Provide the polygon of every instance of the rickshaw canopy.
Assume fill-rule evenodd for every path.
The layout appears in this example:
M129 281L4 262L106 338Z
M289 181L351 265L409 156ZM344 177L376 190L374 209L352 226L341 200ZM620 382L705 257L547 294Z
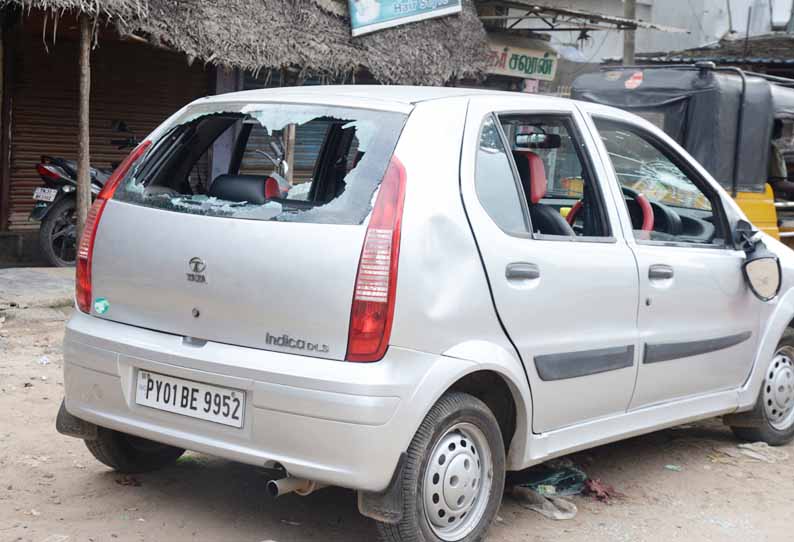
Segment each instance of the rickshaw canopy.
M680 144L697 160L727 189L736 192L763 192L767 178L771 136L777 108L794 118L794 90L771 83L762 77L746 74L737 69L687 65L664 67L615 67L577 77L572 86L572 98L620 108L638 114L662 129Z

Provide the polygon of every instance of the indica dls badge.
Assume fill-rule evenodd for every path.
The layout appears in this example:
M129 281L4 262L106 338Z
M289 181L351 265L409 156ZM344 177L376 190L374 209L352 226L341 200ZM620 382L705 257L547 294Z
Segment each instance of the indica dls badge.
M101 298L96 298L93 305L94 309L97 314L103 314L107 312L109 308L109 303L106 298L100 297Z

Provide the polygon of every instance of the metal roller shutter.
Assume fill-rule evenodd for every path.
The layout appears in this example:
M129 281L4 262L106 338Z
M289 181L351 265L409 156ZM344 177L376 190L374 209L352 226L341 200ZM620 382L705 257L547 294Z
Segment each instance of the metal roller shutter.
M13 113L11 151L10 192L11 206L9 230L36 229L38 224L27 220L33 205L32 191L41 184L34 167L42 154L74 159L77 155L78 52L76 40L60 39L46 51L40 33L24 32L16 48L13 87ZM178 108L194 99L208 94L210 77L203 65L188 66L185 56L134 43L100 40L99 46L92 53L91 122L91 165L106 169L122 160L129 151L116 149L109 141L125 137L111 130L113 120L123 120L138 137L142 138Z

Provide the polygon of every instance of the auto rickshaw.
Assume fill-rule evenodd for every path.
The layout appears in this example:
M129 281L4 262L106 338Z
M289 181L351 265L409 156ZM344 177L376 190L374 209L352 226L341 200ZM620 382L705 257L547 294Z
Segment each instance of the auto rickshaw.
M708 61L691 65L642 66L609 66L596 73L583 74L575 79L570 93L573 98L620 108L643 117L665 131L701 163L724 188L728 190L756 227L794 247L794 202L777 199L768 181L770 164L776 151L772 148L773 132L782 138L775 143L789 151L794 163L794 80L751 73L732 67L718 67Z

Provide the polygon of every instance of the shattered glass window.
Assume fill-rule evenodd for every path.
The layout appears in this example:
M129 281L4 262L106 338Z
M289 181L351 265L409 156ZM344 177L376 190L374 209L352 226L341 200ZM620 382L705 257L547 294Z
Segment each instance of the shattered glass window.
M615 173L624 193L624 201L633 225L635 237L641 240L695 244L724 245L725 233L724 223L719 214L720 207L713 205L714 192L709 190L706 182L687 169L685 159L654 136L635 126L601 119L594 120L607 151ZM641 208L639 195L645 196L650 204L652 214Z
M201 104L188 109L133 167L116 192L113 199L165 210L218 217L320 223L361 224L370 212L373 200L395 147L406 116L398 113L337 107L277 104L232 104ZM204 180L199 169L200 164L215 162L214 178Z
M711 204L706 196L688 177L680 168L649 142L628 130L607 127L599 129L621 185L637 191L651 199L671 206L703 210L707 211L711 210Z

